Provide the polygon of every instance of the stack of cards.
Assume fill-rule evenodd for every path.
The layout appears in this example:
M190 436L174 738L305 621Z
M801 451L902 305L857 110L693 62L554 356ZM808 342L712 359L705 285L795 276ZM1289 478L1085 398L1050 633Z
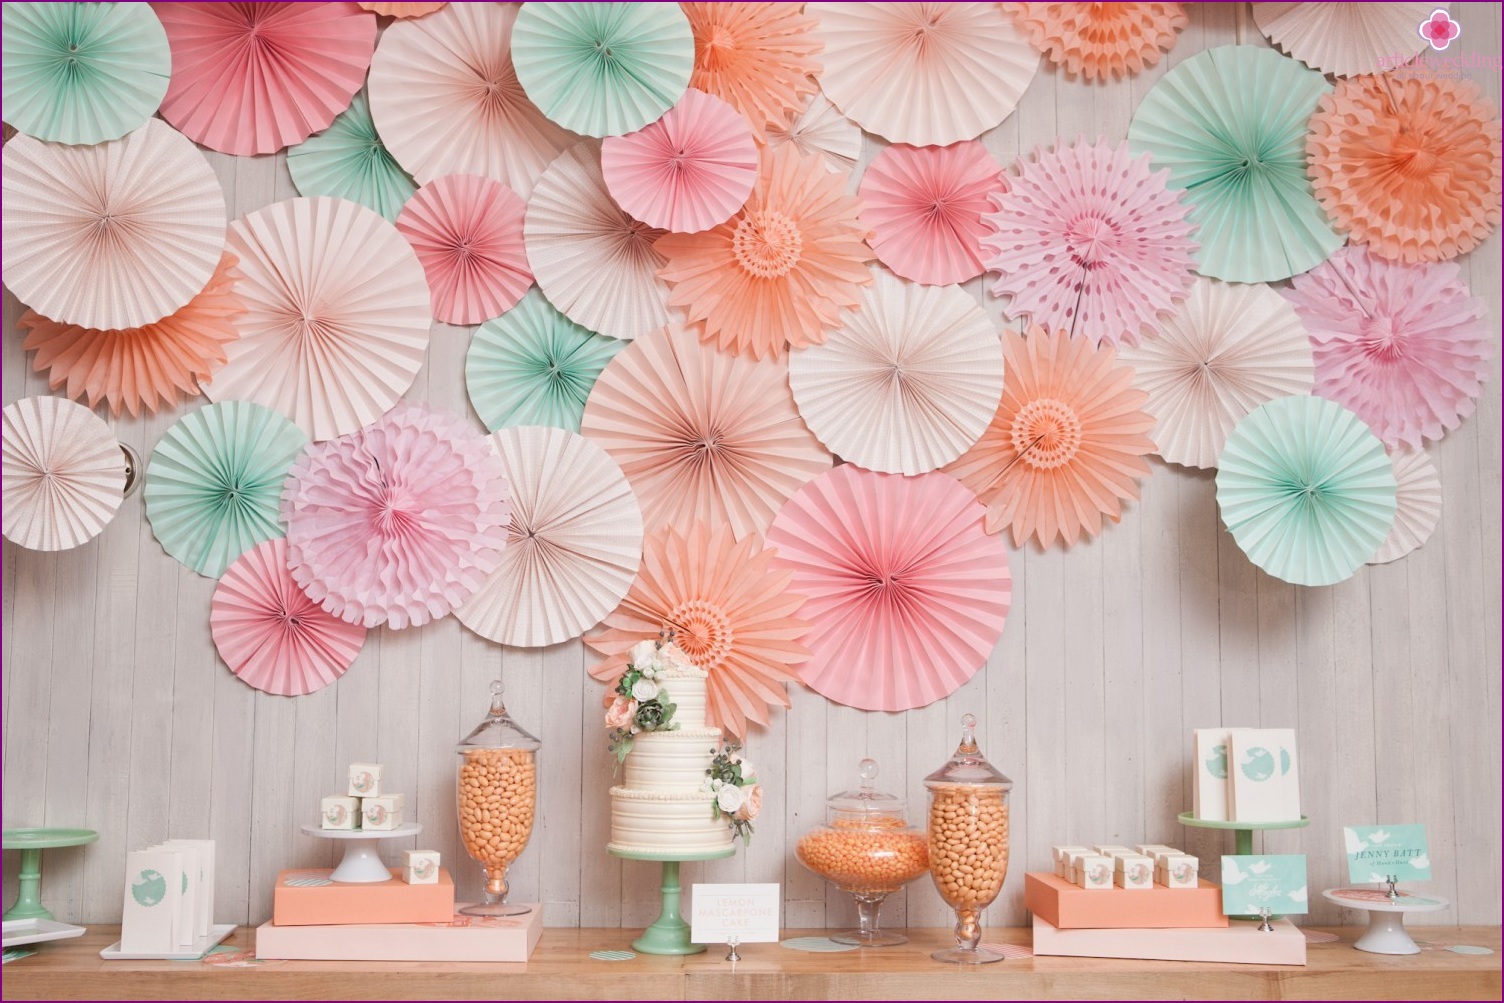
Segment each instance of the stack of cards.
M210 936L214 907L215 864L214 841L174 839L144 850L132 851L127 855L120 948L122 952L136 954L166 954L192 949L197 942Z
M1300 812L1298 764L1293 729L1195 729L1193 744L1194 768L1194 815L1203 820L1262 823L1299 820Z

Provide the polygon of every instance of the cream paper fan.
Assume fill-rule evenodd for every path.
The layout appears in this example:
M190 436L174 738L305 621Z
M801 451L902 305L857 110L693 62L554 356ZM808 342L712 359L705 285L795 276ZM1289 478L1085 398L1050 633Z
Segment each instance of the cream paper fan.
M1448 10L1450 3L1429 0L1425 2L1260 2L1251 4L1256 27L1278 48L1314 69L1340 77L1382 72L1408 60L1424 50L1428 43L1417 28L1436 10Z
M1395 519L1389 534L1377 552L1367 563L1372 564L1388 563L1403 557L1426 543L1438 525L1442 504L1441 484L1437 470L1425 450L1400 447L1387 450L1397 483Z
M54 551L74 548L95 538L114 517L122 501L127 469L121 447L108 425L86 407L61 398L44 396L20 399L5 408L0 416L0 436L3 440L3 460L0 464L0 480L3 484L3 536L19 546L34 550Z
M822 94L816 93L807 98L802 111L792 116L781 126L769 126L765 131L766 149L774 150L784 145L792 145L803 156L817 155L831 171L846 172L854 170L860 158L863 142L861 129L845 116Z

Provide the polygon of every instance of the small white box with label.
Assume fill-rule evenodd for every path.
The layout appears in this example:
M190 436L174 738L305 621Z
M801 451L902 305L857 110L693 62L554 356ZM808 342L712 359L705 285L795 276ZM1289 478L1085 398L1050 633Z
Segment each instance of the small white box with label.
M1111 890L1114 885L1113 858L1099 854L1084 854L1072 857L1073 875L1073 882L1084 889L1095 890Z
M402 825L403 809L403 795L399 794L361 798L362 828L375 831L394 830Z
M1102 855L1111 856L1118 853L1129 853L1133 852L1131 848L1125 845L1113 844L1097 844L1093 846L1095 852Z
M335 830L354 830L361 828L361 805L358 797L334 795L321 798L321 828Z
M403 874L403 880L409 884L437 884L439 879L440 852L432 850L406 850Z
M1089 847L1070 845L1052 847L1056 875L1068 881L1072 879L1070 859L1072 853L1090 853Z
M1146 890L1153 888L1154 864L1153 859L1145 855L1128 853L1114 855L1114 885L1129 890Z
M349 766L347 795L360 798L375 797L381 794L380 786L382 769L380 764L354 763Z
M1158 884L1170 889L1193 889L1198 887L1199 858L1183 853L1161 854L1156 858L1155 879Z

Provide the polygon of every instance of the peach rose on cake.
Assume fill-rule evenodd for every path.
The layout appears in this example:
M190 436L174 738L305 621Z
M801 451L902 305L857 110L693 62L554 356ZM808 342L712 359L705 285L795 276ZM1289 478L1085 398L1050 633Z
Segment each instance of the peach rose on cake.
M608 704L605 716L605 723L607 728L628 728L634 720L638 706L635 700L617 694Z
M755 784L742 789L744 797L743 805L735 812L735 818L747 821L753 821L760 812L762 800L762 793L760 785Z

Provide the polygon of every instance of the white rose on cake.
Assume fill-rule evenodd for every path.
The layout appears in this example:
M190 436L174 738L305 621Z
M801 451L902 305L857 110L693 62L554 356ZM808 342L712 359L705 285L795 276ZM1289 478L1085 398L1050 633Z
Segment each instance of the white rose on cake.
M640 669L654 664L657 648L651 640L642 640L632 647L629 656L629 664L634 668Z
M649 678L640 678L632 685L632 697L641 704L655 699L659 694L659 686Z
M721 787L717 793L716 798L718 806L723 813L732 814L740 810L745 799L742 789L732 784L726 784Z

